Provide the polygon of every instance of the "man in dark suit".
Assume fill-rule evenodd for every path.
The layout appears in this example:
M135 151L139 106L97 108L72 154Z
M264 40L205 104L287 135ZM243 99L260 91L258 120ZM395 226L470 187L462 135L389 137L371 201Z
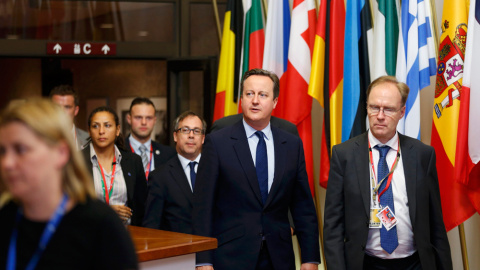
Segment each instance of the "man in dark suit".
M271 113L278 101L279 89L278 77L273 73L259 69L254 69L245 73L241 86L241 93L243 120L235 124L207 136L198 171L197 182L195 187L193 216L194 234L218 238L218 246L217 250L197 253L197 269L242 269L295 269L294 255L287 212L290 207L296 228L296 232L301 248L302 269L316 269L320 261L317 220L314 205L309 188L302 143L298 137L270 125Z
M202 146L205 138L206 124L204 120L199 116L191 111L188 111L181 114L175 121L174 138L178 155L169 160L167 163L151 173L149 177L149 191L147 199L146 210L144 221L144 226L151 228L183 233L192 234L193 189L195 184L197 164L200 160Z
M405 105L409 91L408 86L397 81L395 77L383 76L372 82L367 91L367 109L370 128L367 132L341 144L333 147L325 207L324 245L327 265L329 269L410 269L415 270L452 269L450 249L443 221L437 175L434 149L417 140L397 133L396 128L399 121L405 114Z
M242 112L241 114L232 115L221 118L215 121L212 126L210 130L210 133L217 131L225 127L230 126L238 122L242 121L243 117L243 116ZM271 116L270 122L271 126L284 130L296 136L299 136L299 134L296 126L292 123L284 119L273 116Z
M127 116L127 121L131 127L131 134L125 139L125 144L128 149L141 157L147 179L150 172L159 167L173 157L176 153L172 147L166 146L152 140L151 139L151 135L153 131L156 120L155 107L153 103L150 99L143 97L137 97L132 101L129 112Z

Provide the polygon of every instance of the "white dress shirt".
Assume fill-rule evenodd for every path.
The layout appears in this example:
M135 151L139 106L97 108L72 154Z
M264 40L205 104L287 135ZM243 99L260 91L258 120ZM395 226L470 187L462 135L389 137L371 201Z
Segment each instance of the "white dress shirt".
M392 254L388 254L381 246L380 241L380 228L370 228L365 252L369 255L384 259L391 259L408 257L417 251L413 236L413 232L409 212L404 170L403 163L403 156L401 155L391 181L394 202L395 214L397 221L397 226L398 246ZM397 133L386 144L382 144L379 140L374 137L370 130L368 132L368 138L372 151L374 170L378 172L379 151L373 147L377 145L381 146L386 145L391 148L385 157L390 171L396 158L398 147L399 138ZM374 191L370 187L371 199ZM372 199L370 205L372 208ZM369 174L372 174L371 169Z
M192 193L193 191L190 174L190 169L191 171L189 164L193 160L190 160L184 157L179 154L177 154L178 157L186 176L191 189L192 189ZM201 154L199 154L193 161L196 161L195 172L196 173L198 169L198 164L200 160Z
M123 174L122 168L120 163L122 157L119 149L115 145L115 154L116 162L114 179L113 188L111 195L109 198L109 205L121 205L126 206L128 197L127 196L127 189L125 180ZM102 176L96 153L92 144L90 144L90 155L92 164L94 184L95 192L99 200L106 202L102 182ZM104 173L107 190L110 190L111 184L112 173L107 173L104 169ZM127 220L127 224L130 224L131 220Z

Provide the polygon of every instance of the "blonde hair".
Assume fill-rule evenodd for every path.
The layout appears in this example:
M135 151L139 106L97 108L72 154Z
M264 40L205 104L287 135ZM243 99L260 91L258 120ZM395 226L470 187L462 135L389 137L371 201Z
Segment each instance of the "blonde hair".
M94 199L95 195L92 179L86 168L85 163L81 154L76 148L76 144L72 135L72 124L71 120L61 107L46 99L35 98L21 103L10 104L2 113L0 117L0 128L12 122L18 122L24 124L49 145L56 145L60 142L64 142L67 144L70 154L69 160L63 169L62 176L62 189L70 198L77 202L83 202L89 197ZM5 188L0 186L0 190Z
M379 85L386 83L390 83L396 86L401 96L401 107L405 106L409 93L410 89L409 88L405 83L401 82L398 81L396 77L392 76L385 76L387 75L376 78L371 84L370 84L367 90L367 102L369 97L369 96L373 88Z

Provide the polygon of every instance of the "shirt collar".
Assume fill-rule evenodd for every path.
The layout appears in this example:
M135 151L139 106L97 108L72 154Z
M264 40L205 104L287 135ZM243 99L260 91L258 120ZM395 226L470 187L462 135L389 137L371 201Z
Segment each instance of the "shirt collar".
M189 166L189 163L192 162L192 160L190 160L186 158L179 154L177 154L178 157L183 169L184 169ZM198 163L196 164L198 164L200 160L201 154L199 154L193 161L195 161Z
M90 143L90 158L94 166L98 166L98 162L97 158L96 153L95 151L92 143ZM115 152L116 164L120 164L122 156L120 151L115 144Z
M243 119L243 124L246 132L247 138L252 138L250 137L256 136L255 133L257 130L252 127ZM263 129L261 131L263 132L266 139L269 140L271 139L272 134L270 122L269 122L267 126Z
M384 146L382 145L386 145L388 146L392 149L396 151L398 151L398 141L399 139L398 132L395 132L395 134L392 139L391 139L386 143L384 144L380 142L377 138L375 138L370 129L368 132L368 138L370 145L371 148L373 148L377 145Z
M140 149L139 149L142 144L142 143L137 140L130 134L129 139L130 146L136 151L140 152ZM145 143L143 144L149 151L151 147L151 139L150 139Z

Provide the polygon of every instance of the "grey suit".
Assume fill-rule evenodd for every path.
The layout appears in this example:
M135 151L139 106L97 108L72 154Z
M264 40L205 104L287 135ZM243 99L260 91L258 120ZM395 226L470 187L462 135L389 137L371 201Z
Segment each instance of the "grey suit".
M324 241L326 260L329 269L363 269L363 264L369 229L370 195L370 183L368 137L367 132L343 143L333 147L325 207ZM442 217L440 197L437 175L435 152L433 148L424 144L417 140L399 134L410 218L414 235L414 240L423 270L442 269L448 270L452 269L451 253Z
M87 144L89 136L89 133L77 127L75 127L76 132L76 136L77 142L76 141L79 150L80 150L84 149Z

